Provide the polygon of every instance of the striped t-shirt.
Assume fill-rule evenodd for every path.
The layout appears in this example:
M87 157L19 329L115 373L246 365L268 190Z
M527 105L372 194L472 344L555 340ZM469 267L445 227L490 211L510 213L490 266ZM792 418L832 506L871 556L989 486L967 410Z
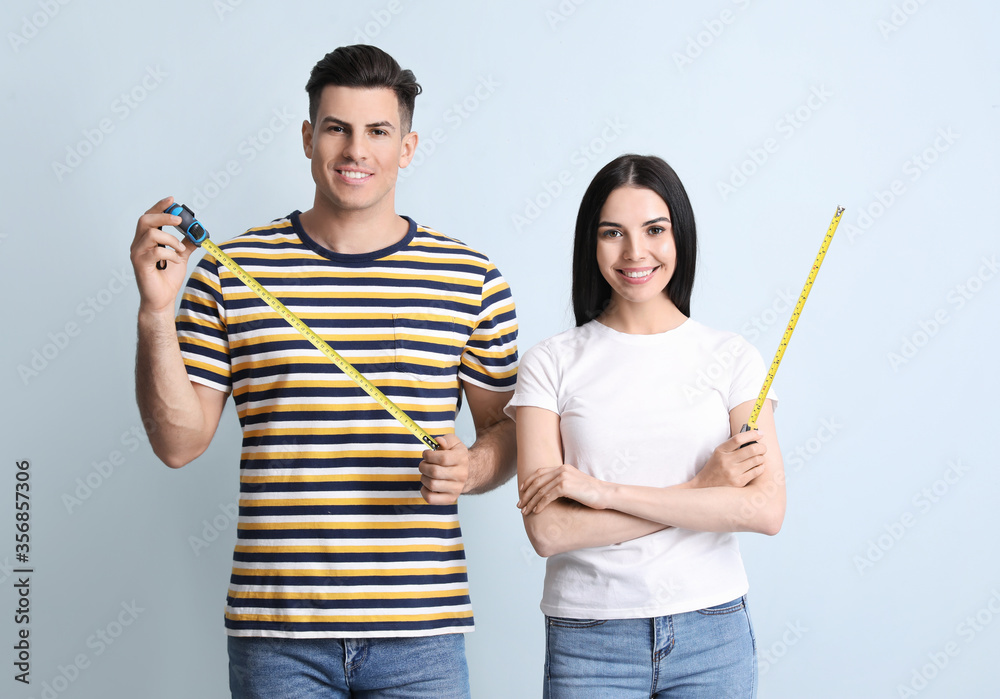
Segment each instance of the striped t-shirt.
M418 466L424 446L217 260L206 254L188 281L176 321L180 345L190 380L232 393L243 432L238 531L226 611L227 633L238 636L327 637L424 636L473 630L466 564L456 505L432 506L421 499ZM391 247L368 254L338 254L321 247L304 232L297 212L219 246L430 434L453 433L461 381L496 391L513 390L517 374L516 318L510 289L489 259L456 240L410 221L406 237Z

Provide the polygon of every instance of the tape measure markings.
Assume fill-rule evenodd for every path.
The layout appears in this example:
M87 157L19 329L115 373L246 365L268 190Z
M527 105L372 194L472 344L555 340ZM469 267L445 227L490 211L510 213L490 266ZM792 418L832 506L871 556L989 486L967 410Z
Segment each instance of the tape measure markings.
M174 204L164 212L182 217L182 224L176 227L184 233L188 238L208 252L231 271L262 300L282 317L295 329L329 359L411 433L432 450L441 447L432 436L424 430L390 399L356 369L297 316L269 292L237 263L209 239L207 231L194 216L193 212L184 205ZM191 220L187 221L186 212ZM199 237L197 230L202 231Z
M759 394L747 423L748 429L756 429L758 417L798 320L832 239L844 211L843 207L838 206L798 300L769 369L762 388Z

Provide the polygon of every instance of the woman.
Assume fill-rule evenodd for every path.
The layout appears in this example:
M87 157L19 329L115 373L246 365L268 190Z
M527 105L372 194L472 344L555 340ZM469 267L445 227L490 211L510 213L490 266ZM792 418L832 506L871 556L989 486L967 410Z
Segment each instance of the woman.
M756 690L755 644L745 599L748 585L734 532L777 533L784 517L785 497L781 457L775 435L771 394L758 419L759 430L741 433L766 375L760 354L739 335L712 330L688 318L696 251L695 220L685 191L675 172L660 158L625 155L603 167L584 194L576 225L573 271L573 304L578 326L534 346L522 359L515 396L506 410L517 417L519 505L529 538L538 553L548 558L541 608L546 615L545 697L753 697Z

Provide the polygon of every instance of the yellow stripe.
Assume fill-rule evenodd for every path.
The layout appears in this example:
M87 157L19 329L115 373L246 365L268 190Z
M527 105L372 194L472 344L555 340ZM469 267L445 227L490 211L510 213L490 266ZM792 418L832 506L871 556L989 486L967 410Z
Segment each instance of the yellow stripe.
M247 415L256 415L264 413L282 413L300 411L310 411L319 412L323 411L368 410L372 409L373 403L368 401L359 403L333 403L329 402L305 404L283 404L259 406L247 409ZM399 408L415 411L419 411L428 409L439 410L441 406L434 404L429 405L398 403Z
M262 615L258 614L238 614L227 612L226 618L236 621L262 621L304 623L360 623L376 621L386 622L399 621L424 621L467 618L472 616L472 611L443 612L434 614L415 614L409 615L399 614L397 609L391 614L372 614L368 609L368 613L349 616Z
M278 230L292 227L292 223L290 219L286 219L285 221L278 223L273 223L258 227L250 228L247 232L253 232L269 230ZM223 244L232 244L236 242L236 239ZM266 238L262 238L259 240L266 240Z

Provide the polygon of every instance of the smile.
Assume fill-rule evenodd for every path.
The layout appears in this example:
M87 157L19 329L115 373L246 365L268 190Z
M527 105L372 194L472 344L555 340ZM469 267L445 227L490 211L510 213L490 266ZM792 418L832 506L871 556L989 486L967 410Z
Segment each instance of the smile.
M338 168L337 173L343 177L349 179L355 180L359 180L367 178L372 176L372 173L365 172L353 170L339 170Z
M647 281L659 267L659 266L650 268L622 270L622 269L615 270L618 274L631 284L640 284Z

